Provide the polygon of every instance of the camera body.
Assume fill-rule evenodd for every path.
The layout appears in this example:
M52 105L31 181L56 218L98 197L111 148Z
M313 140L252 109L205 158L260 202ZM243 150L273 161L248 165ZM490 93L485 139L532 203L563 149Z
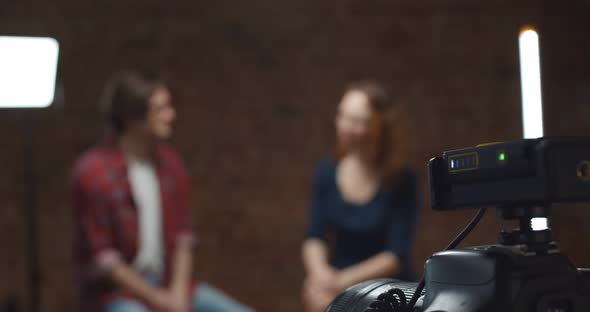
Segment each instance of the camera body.
M425 271L426 290L422 305L415 311L479 311L483 312L502 311L510 312L525 311L549 312L554 311L590 311L590 281L584 271L576 268L565 255L556 252L541 254L527 254L518 248L499 245L491 245L439 252L430 257L426 262Z
M431 256L425 263L425 278L426 288L416 305L410 309L398 308L388 303L388 297L394 289L402 290L407 299L411 297L418 284L392 279L381 279L364 282L353 286L336 298L327 311L368 312L400 311L409 312L461 312L465 311L492 312L519 312L523 311L554 312L590 311L590 272L575 267L565 255L556 252L539 255L526 254L518 248L496 245L490 245L438 252Z
M447 210L478 206L496 206L500 219L517 219L521 227L513 231L499 233L499 244L448 250L435 253L426 260L424 278L425 288L414 306L408 306L403 302L412 297L418 284L391 279L382 279L364 282L353 286L336 298L326 311L369 312L423 311L428 312L492 312L503 311L567 312L590 311L590 270L579 269L564 255L560 253L548 227L537 229L532 225L533 218L547 218L551 208L555 203L590 201L590 139L566 137L521 140L504 143L480 145L476 147L446 152L440 157L430 159L428 167L431 207L435 210Z

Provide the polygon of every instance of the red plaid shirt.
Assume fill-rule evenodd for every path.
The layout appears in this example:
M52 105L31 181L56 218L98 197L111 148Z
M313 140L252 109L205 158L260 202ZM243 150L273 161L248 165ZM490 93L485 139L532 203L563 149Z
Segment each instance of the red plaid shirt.
M104 274L116 263L122 261L128 264L132 263L138 250L138 216L136 204L133 198L127 174L127 163L114 138L109 138L83 154L74 165L71 187L71 191L75 225L74 252L78 268L81 296L81 311L101 311L114 299L119 296L134 298L131 294L119 289L105 278ZM165 144L157 143L152 152L152 156L159 182L161 196L162 221L164 249L164 271L163 282L167 281L169 275L171 259L177 244L183 244L193 242L193 232L189 224L190 217L188 192L189 186L187 175L179 157L173 149Z

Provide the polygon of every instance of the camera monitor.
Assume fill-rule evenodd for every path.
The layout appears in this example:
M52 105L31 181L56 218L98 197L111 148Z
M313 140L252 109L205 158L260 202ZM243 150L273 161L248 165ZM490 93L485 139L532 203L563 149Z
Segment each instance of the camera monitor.
M505 208L520 206L548 206L553 203L590 200L590 139L579 137L527 139L501 143L479 145L474 147L444 152L442 156L431 159L428 165L431 207L436 210L448 210L469 207L494 206Z

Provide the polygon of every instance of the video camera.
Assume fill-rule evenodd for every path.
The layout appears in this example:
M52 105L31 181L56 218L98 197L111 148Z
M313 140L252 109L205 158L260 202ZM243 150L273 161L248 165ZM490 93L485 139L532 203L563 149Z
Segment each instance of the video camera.
M428 161L428 171L431 209L442 211L470 207L496 206L498 217L504 220L518 220L519 228L512 231L502 231L498 238L498 244L454 249L477 224L485 212L483 207L467 227L444 251L435 253L426 260L423 280L419 283L388 279L372 280L352 286L337 297L325 311L330 312L408 312L413 311L436 312L522 312L526 311L545 312L569 312L590 311L590 270L576 268L566 256L561 254L547 224L550 210L556 203L590 201L590 138L563 137L531 139L480 145L475 147L449 151Z

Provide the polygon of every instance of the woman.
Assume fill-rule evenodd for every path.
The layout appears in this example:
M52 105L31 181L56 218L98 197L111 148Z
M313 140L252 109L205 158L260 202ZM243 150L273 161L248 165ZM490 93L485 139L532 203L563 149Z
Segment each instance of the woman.
M400 111L392 106L385 90L377 83L364 81L352 84L347 88L339 105L335 121L337 137L336 159L325 159L319 162L314 175L308 227L302 250L303 260L307 276L303 288L303 299L307 312L323 311L339 292L352 285L368 279L392 276L403 279L414 279L410 263L410 251L413 239L416 215L416 177L406 166L403 139L408 135L401 130ZM334 239L329 249L327 242L327 236Z

